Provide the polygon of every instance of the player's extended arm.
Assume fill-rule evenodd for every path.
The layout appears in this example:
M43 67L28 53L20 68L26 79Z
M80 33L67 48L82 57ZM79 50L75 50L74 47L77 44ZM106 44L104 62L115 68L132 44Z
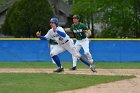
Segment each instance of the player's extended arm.
M65 28L66 33L67 32L71 32L70 28Z
M65 33L58 30L57 31L57 32L60 36L65 37L66 37L66 34Z
M43 40L48 40L43 36L39 36L40 39Z

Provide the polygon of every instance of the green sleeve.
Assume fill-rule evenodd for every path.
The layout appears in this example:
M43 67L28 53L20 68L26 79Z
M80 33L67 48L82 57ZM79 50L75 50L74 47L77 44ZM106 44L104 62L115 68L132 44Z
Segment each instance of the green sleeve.
M83 28L83 30L88 30L88 27L83 23L81 23Z
M70 28L71 32L73 29L73 23Z

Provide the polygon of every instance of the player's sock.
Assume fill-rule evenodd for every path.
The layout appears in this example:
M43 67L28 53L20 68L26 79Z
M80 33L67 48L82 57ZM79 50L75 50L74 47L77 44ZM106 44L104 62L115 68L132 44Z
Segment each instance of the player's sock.
M52 57L55 62L60 69L62 67L60 61L59 57L56 55Z
M82 56L81 56L80 60L85 64L90 67L90 65L88 61Z
M72 55L73 63L73 67L76 67L77 63L77 58L73 56Z

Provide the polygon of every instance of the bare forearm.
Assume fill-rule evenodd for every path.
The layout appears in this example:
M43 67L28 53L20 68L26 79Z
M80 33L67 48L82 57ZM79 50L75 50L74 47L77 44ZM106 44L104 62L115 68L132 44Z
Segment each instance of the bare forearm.
M92 35L91 30L84 30L90 37Z
M65 28L64 30L67 32L71 32L70 28Z

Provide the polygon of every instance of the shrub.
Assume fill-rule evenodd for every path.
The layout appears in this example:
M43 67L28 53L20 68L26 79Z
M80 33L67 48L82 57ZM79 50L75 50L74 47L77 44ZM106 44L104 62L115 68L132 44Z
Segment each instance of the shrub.
M42 31L42 34L46 34L46 33L50 27L49 24L50 24L49 21L50 19L53 15L53 13L49 3L48 4L48 0L20 0L16 2L8 11L8 13L7 13L5 22L2 26L2 33L6 35L12 35L16 37L33 37L35 36L35 32L38 31Z

